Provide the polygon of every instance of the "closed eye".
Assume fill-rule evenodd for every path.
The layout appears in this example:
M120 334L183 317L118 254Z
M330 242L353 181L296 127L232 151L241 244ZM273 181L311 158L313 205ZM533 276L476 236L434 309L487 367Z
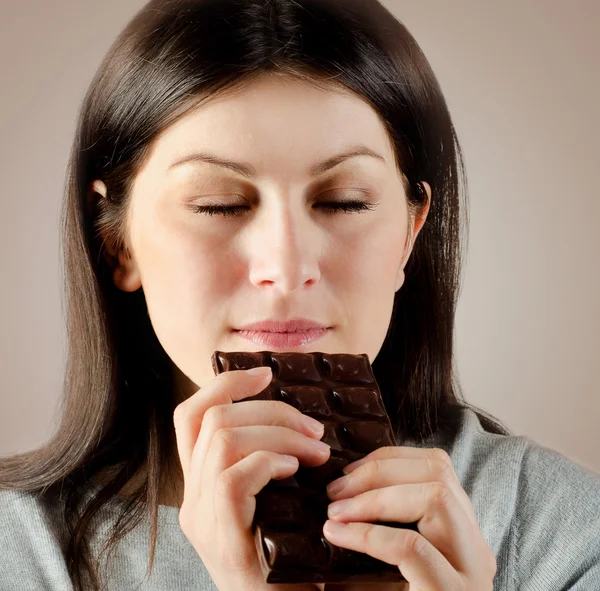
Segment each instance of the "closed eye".
M345 212L360 212L368 210L372 210L376 207L369 203L362 201L340 201L336 202L319 202L313 206L323 209L326 214L330 215L340 211ZM249 210L250 206L228 206L206 205L193 205L192 210L196 213L203 213L211 216L215 215L234 216L242 215L244 210Z

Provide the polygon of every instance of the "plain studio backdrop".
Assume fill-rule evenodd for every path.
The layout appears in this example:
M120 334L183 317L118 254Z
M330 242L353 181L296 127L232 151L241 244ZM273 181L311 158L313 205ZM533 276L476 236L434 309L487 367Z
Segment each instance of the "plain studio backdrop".
M466 400L496 415L516 434L527 436L600 473L600 311L600 192L598 187L600 120L600 1L553 2L549 0L511 0L503 2L472 0L388 0L383 3L409 28L431 63L445 95L465 155L470 201L470 234L456 321L456 364ZM0 392L0 455L33 449L48 439L57 424L65 357L65 340L58 218L78 106L104 54L131 17L146 3L141 0L0 0L0 182L2 214L0 218L2 388Z

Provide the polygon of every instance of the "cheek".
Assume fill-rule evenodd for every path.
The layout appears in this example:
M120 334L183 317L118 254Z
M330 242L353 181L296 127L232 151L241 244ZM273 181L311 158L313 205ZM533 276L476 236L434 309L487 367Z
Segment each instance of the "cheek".
M182 338L186 331L197 330L219 322L219 316L214 312L219 310L218 302L225 302L228 294L234 293L236 279L232 262L233 254L227 242L215 237L207 236L182 225L155 224L139 234L136 254L142 277L143 286L150 315L157 331L162 327L167 331L177 331Z
M401 230L402 222L397 215L384 220L375 219L369 224L338 241L337 249L331 248L327 260L327 274L332 277L336 277L336 283L344 285L346 289L357 290L361 293L376 293L393 289L397 277L397 273L401 263L406 232Z
M349 298L351 302L351 308L355 315L355 326L374 321L388 314L391 310L395 293L395 287L401 260L401 248L396 237L388 235L384 231L380 231L375 239L365 236L352 242L345 250L343 264L336 266L332 263L331 268L336 277L336 291L341 299Z
M351 240L344 241L344 249L339 251L335 257L328 258L329 276L334 278L334 290L347 311L347 349L351 352L367 353L373 362L387 334L396 292L396 284L404 250L404 245L406 237L405 224L398 213L384 222L380 219L370 227L354 235Z
M137 257L142 275L142 281L150 319L158 340L173 362L198 385L213 377L210 359L214 349L222 346L220 339L228 318L228 307L236 290L235 266L231 264L233 253L227 250L227 245L182 228L156 228L139 237Z

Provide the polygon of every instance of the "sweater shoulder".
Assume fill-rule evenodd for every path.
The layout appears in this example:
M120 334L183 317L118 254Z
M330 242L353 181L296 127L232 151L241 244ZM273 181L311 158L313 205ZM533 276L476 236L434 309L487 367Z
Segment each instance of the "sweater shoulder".
M71 584L60 547L58 525L52 519L51 514L37 493L14 490L0 490L0 553L2 557L0 564L0 578L7 591L26 589L70 590Z
M515 576L524 590L551 589L557 590L582 591L600 586L600 475L555 450L530 441L524 454L518 489L519 502L515 508L514 523Z
M431 445L448 451L457 475L475 509L482 532L498 559L500 588L528 591L582 591L600 583L600 475L563 454L523 435L503 435L485 432L474 410L464 410L458 435L450 441L439 438Z

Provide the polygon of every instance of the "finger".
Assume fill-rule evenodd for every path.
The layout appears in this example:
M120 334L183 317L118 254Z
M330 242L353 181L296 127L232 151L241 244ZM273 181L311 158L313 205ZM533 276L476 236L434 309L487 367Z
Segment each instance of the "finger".
M299 464L297 457L281 455L272 451L259 450L250 454L219 474L216 484L215 507L215 515L219 524L222 528L223 539L238 539L241 532L247 532L251 528L255 510L255 495L272 479L279 479L289 477L297 471ZM255 559L255 549L251 558Z
M489 549L478 527L473 525L466 517L454 494L442 482L420 483L422 484L399 485L367 491L355 497L332 503L328 508L329 519L346 522L365 522L382 521L404 523L418 522L419 533L435 547L449 562L455 569L466 574L476 574L480 567L482 558L486 560Z
M420 459L375 459L360 466L349 474L331 482L326 489L330 499L335 500L352 497L368 490L401 484L414 484L439 480L447 480L450 487L450 477L442 472L443 468L434 467Z
M425 538L413 530L397 529L385 526L362 523L343 523L327 521L322 530L329 541L338 546L365 553L389 564L396 565L410 584L409 588L416 588L422 591L464 591L465 582L461 574L455 570L445 557Z
M295 430L311 438L320 439L324 432L324 425L315 419L303 414L297 409L283 401L262 401L254 400L235 404L217 405L211 407L205 412L200 432L196 444L192 453L191 466L201 466L203 462L213 436L220 429L255 425L280 426Z
M192 467L192 473L201 474L199 480L194 476L191 483L201 482L203 487L192 490L192 494L199 495L204 493L215 496L215 485L221 473L245 457L256 451L264 450L297 457L301 465L313 467L321 465L330 457L330 447L325 443L284 427L255 425L220 430L213 436L208 451L202 465Z
M348 464L342 469L345 474L350 473L358 467L369 461L377 459L390 459L395 458L416 459L431 456L437 456L441 459L444 459L445 451L437 448L418 448L406 446L385 446L376 449L360 459Z
M384 447L376 450L360 460L347 465L343 471L348 476L353 473L352 478L348 480L340 479L345 484L350 484L354 488L352 493L343 492L344 497L354 495L369 489L397 484L440 481L445 483L452 490L462 507L470 522L479 527L476 513L469 497L462 486L453 466L449 455L443 450L436 448ZM400 464L401 460L405 460L407 464ZM390 461L397 460L393 464L385 461ZM356 477L357 483L351 479ZM375 472L379 473L378 477Z
M188 481L189 468L193 451L200 429L203 417L207 409L216 404L230 404L235 400L239 400L258 394L269 384L273 374L269 371L265 375L254 376L247 371L241 370L220 373L193 395L175 408L173 419L175 428L177 447L185 481Z

